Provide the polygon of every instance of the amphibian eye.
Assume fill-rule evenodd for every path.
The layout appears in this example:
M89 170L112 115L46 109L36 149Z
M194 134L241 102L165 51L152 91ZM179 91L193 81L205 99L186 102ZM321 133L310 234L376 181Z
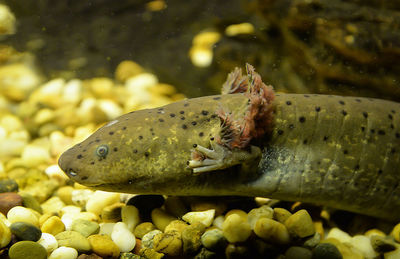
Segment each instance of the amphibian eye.
M101 158L105 158L108 152L108 146L106 145L99 145L101 146L97 147L96 152L97 156L99 156Z

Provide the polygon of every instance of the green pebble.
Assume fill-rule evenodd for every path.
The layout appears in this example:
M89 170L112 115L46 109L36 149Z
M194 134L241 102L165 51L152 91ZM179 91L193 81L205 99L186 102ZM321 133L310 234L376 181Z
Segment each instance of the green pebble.
M138 225L137 225L134 231L135 238L136 237L142 239L144 235L151 231L155 230L157 228L150 222L144 222Z
M23 206L27 208L30 208L42 214L43 213L42 208L40 204L35 197L34 198L31 194L25 193L20 193L20 194L23 199Z
M129 252L123 252L125 253L121 253L119 259L139 259L144 258L140 256Z
M10 229L13 234L18 238L16 239L23 240L33 241L35 242L39 240L42 234L41 230L34 225L29 223L23 222L15 222L10 225Z
M59 233L54 237L57 239L59 247L60 246L64 246L74 248L79 252L87 252L91 250L91 247L89 242L83 235L78 232L74 231L64 231Z
M313 251L312 259L342 259L343 257L335 245L328 243L320 243L322 244L318 244Z
M83 219L77 219L72 222L71 230L74 231L78 232L84 236L85 237L87 237L94 234L98 234L99 232L100 227L98 223Z
M198 222L188 226L182 231L182 235L183 249L184 254L192 254L196 252L200 249L201 245L201 237L204 232L206 228L204 224Z
M217 254L214 252L208 250L204 248L202 248L198 254L193 258L196 259L214 259L218 258Z
M312 252L306 248L295 246L293 246L286 250L285 254L285 258L288 259L311 259L312 257Z
M10 259L46 259L47 257L47 252L45 248L41 245L35 242L31 241L20 241L11 246L11 247L8 254Z
M228 243L223 234L223 230L216 228L215 229L211 229L206 231L201 237L201 242L205 248L206 248L212 251L219 251L225 248L227 244Z
M0 180L0 193L11 192L17 192L18 190L18 185L16 181L12 179L3 179L5 180Z

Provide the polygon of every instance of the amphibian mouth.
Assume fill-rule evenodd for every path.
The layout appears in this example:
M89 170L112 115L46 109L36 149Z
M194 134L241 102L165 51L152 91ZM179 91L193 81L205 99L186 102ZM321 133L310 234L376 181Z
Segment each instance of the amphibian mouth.
M93 135L65 152L59 159L59 165L72 179L84 185L103 190L133 193L155 193L175 195L230 195L261 196L286 200L310 202L393 220L400 220L400 174L398 170L400 163L400 103L376 99L322 95L284 94L275 94L270 86L265 85L252 66L247 65L247 75L242 76L240 68L231 73L223 87L223 94L184 100L158 108L131 112L120 117L97 130Z

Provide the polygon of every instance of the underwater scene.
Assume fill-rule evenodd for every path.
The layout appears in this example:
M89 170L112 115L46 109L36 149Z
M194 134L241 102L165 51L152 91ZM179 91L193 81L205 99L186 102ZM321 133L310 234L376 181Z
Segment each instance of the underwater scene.
M400 1L368 0L231 0L199 1L165 0L17 1L5 0L0 2L0 258L21 259L195 258L330 259L400 259Z

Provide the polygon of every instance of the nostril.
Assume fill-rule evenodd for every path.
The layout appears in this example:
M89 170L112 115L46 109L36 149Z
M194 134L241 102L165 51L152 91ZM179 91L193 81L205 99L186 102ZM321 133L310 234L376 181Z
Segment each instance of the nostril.
M67 172L68 174L74 177L78 175L77 174L73 169L68 169Z

